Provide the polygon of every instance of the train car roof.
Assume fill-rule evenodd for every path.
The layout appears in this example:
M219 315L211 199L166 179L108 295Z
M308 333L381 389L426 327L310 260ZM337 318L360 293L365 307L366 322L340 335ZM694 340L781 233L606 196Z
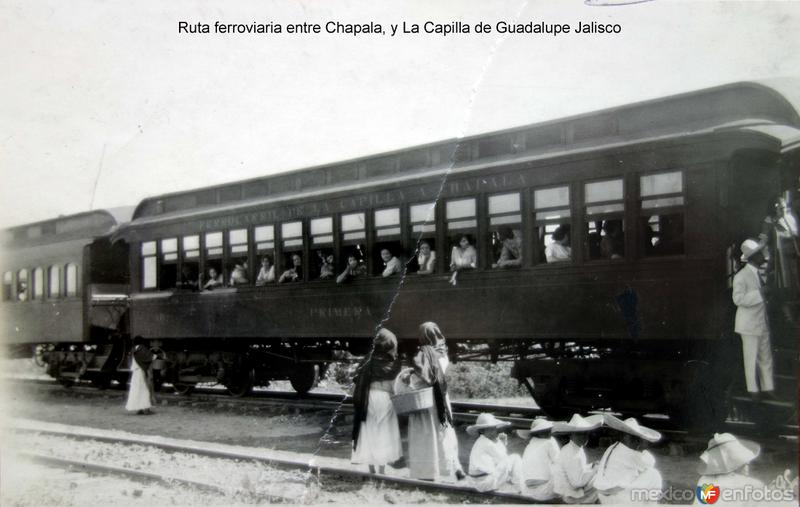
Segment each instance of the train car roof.
M2 231L2 238L0 242L4 248L9 249L30 247L80 239L88 239L111 234L121 225L131 220L135 207L127 206L84 212L21 225L8 228Z
M369 185L428 177L449 172L453 174L502 162L522 162L623 145L716 131L735 130L755 132L776 140L780 149L800 146L800 78L781 78L756 82L740 82L601 110L574 116L456 139L451 139L314 167L289 171L274 175L146 198L137 206L130 227L202 215L238 211L282 200L316 196L328 193L354 190Z

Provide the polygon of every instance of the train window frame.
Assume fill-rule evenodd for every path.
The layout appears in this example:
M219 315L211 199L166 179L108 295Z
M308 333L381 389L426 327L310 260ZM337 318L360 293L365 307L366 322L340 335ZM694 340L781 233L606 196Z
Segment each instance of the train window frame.
M370 275L374 277L389 278L383 276L385 262L380 253L385 249L391 254L392 258L397 259L403 267L406 262L406 253L402 239L403 223L402 210L401 206L389 206L371 210L372 218L372 243L371 247L373 258L373 271ZM379 225L379 218L382 223L387 217L390 222Z
M203 233L202 252L202 267L203 269L202 276L199 280L199 288L202 290L210 280L208 273L211 268L214 268L222 279L221 288L226 286L225 274L224 270L225 266L224 256L225 250L225 234L223 230L214 230ZM210 246L209 239L214 239Z
M306 246L308 245L307 237L308 227L305 219L301 219L280 222L280 241L282 261L280 265L282 270L280 274L276 273L277 281L280 284L284 274L292 269L292 259L295 254L300 256L302 275L297 279L291 280L291 283L300 283L306 281L308 276L308 258ZM287 234L287 227L297 225L299 225L299 234L293 235Z
M185 289L198 290L201 278L202 252L201 238L200 234L190 234L179 237L179 256L180 260L179 273L178 288ZM191 280L186 277L187 271L189 265L196 265L195 280Z
M78 297L80 294L79 269L78 265L75 263L68 263L64 265L64 293L65 297L70 298ZM70 290L70 282L74 277L74 290ZM71 279L70 272L74 273L74 275Z
M526 256L525 249L525 233L523 219L523 194L522 190L500 192L486 195L485 229L487 233L488 252L491 256L487 265L494 269L500 269L504 267L497 265L503 250L503 239L499 237L501 229L506 228L519 231L520 235L520 256L518 264L507 268L520 268L524 266ZM517 199L516 209L492 212L492 200L515 195Z
M254 258L254 284L258 287L263 287L269 285L273 285L277 282L276 251L276 226L274 222L267 224L254 225L252 233ZM265 256L269 258L271 269L275 276L274 280L270 282L258 283L258 273L260 272L262 260Z
M31 281L31 270L25 267L17 270L15 277L15 285L14 296L17 301L26 302L31 300L32 288L30 283ZM25 290L21 292L20 287L22 283L25 283ZM22 275L24 272L24 278ZM25 296L22 299L21 296Z
M56 264L48 267L47 272L47 295L48 299L56 299L60 298L62 294L61 287L61 266ZM53 286L55 281L55 291Z
M533 263L536 268L546 267L550 269L574 265L576 261L575 240L575 229L573 207L575 199L575 193L571 181L556 184L530 188L531 207L530 212L533 225L533 240L536 244L535 252L539 255L534 256ZM569 244L570 250L570 259L548 263L546 256L547 238L560 226L569 224L570 232ZM541 192L566 189L566 204L550 205L538 207L537 192ZM553 227L553 231L548 231L547 227ZM566 214L554 216L557 212Z
M476 266L474 268L458 270L467 272L474 271L480 271L483 264L482 257L488 254L480 248L483 244L479 235L480 231L479 220L480 222L479 196L475 195L468 195L449 198L444 201L444 235L446 242L444 254L446 255L445 260L447 272L453 272L451 267L452 259L452 252L456 245L452 239L453 237L470 236L473 240L471 246L476 250L477 256ZM456 202L472 200L474 207L474 213L471 217L467 215L450 218L449 213L449 205ZM452 224L464 224L464 226L459 225L458 227L452 229Z
M308 220L309 268L309 281L314 282L322 282L335 281L337 270L336 262L337 258L335 247L335 218L332 214L327 216L313 217ZM332 273L324 279L320 278L322 266L328 256L333 256ZM317 229L322 225L322 230Z
M144 291L153 291L158 290L158 271L157 240L152 240L148 241L142 241L140 247L141 283L141 289ZM152 284L149 284L149 280L148 273L152 271Z
M359 265L368 266L369 263L370 247L368 243L367 217L368 219L367 211L348 211L337 214L338 226L338 257L336 267L337 276L347 268L347 260L350 255L358 257ZM358 217L360 214L361 220L362 228L345 228L345 217ZM367 275L349 281L348 283L359 283L363 279L369 278L370 274L367 266Z
M14 272L9 270L3 273L3 301L7 301L11 302L16 300L15 288L14 277Z
M251 249L250 244L251 235L248 227L240 227L225 231L225 236L227 241L223 240L223 244L225 251L224 261L223 284L229 287L235 287L240 288L254 285L252 278L250 274L251 266L249 266ZM246 281L238 284L234 283L233 277L238 263L236 262L244 258L244 266Z
M160 238L158 241L158 266L157 285L158 289L163 291L176 289L179 284L179 243L179 236L170 236L172 237ZM167 282L166 272L168 269L175 272L169 277L175 280L169 287L163 285Z
M686 175L683 169L663 169L656 171L649 171L638 174L639 192L637 198L638 213L636 223L640 240L637 245L639 258L646 261L665 258L684 257L686 253ZM656 224L652 222L653 217L673 216L680 215L678 222L680 226L680 251L660 253L655 251L656 244L645 245L648 235L645 226L651 226L651 233L661 233L658 229L652 231L653 224L661 228L661 223ZM655 191L646 193L643 191L645 178L653 178L670 175L679 175L680 190L663 192L659 193ZM645 206L651 202L652 206Z
M407 220L406 228L412 257L412 267L416 267L418 273L419 267L417 259L419 255L419 249L422 242L425 241L429 244L436 257L432 273L425 273L424 276L439 273L439 259L442 254L439 248L439 230L437 222L437 215L439 204L439 199L435 199L431 201L414 202L406 204ZM426 210L424 220L415 220L414 208L419 208L421 207Z
M585 180L581 182L582 198L581 207L582 215L584 252L583 252L584 260L591 263L598 263L609 262L616 263L628 261L634 257L633 252L626 251L626 235L630 233L630 228L626 220L626 206L627 178L623 175ZM613 251L610 257L603 257L602 250L602 240L607 235L601 224L598 246L600 250L599 257L591 257L591 245L589 239L590 229L589 224L599 222L603 223L611 220L620 222L622 229L622 254L615 258ZM621 186L619 198L588 201L587 197L589 185L607 182L619 182ZM590 208L606 208L590 213Z
M32 289L31 296L31 300L41 300L45 299L45 270L40 265L31 270L31 283Z

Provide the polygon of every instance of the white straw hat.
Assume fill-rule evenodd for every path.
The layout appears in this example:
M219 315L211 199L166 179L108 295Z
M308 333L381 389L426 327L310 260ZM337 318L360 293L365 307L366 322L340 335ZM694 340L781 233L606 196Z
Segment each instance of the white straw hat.
M742 255L741 256L741 262L746 262L754 254L762 250L765 245L753 239L746 239L741 246Z
M700 458L703 462L698 469L699 473L703 475L715 475L729 473L734 471L754 460L760 454L760 445L749 440L739 439L729 433L716 433L708 444L708 448L701 454Z
M604 414L604 421L606 425L615 430L630 434L650 442L656 442L661 439L661 434L657 431L640 425L636 419L632 417L624 420L624 421L610 414Z
M531 428L528 430L516 430L517 435L521 438L527 439L534 434L547 431L552 429L554 425L552 421L550 421L545 418L537 418L532 421Z
M574 414L569 422L555 422L552 432L555 434L558 433L572 433L593 431L602 425L603 421L603 415L596 415L588 416L585 418L578 414Z
M471 435L476 435L481 430L491 428L502 428L510 426L510 422L503 421L498 419L493 415L489 413L481 413L478 417L475 424L467 427L467 432Z

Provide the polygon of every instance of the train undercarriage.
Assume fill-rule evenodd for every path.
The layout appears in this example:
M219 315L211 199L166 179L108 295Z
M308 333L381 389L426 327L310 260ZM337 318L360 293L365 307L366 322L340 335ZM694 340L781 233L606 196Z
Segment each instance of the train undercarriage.
M499 342L453 341L449 348L452 361L514 361L509 375L525 386L538 405L552 418L565 418L575 411L610 410L627 414L666 414L681 428L710 428L731 417L764 423L785 424L796 419L797 348L775 348L777 401L755 402L747 397L741 384L740 347L736 338L687 348L685 342L662 342L658 346L636 347L625 341L590 343L564 340ZM235 340L151 340L149 344L156 358L153 365L156 388L169 383L178 394L189 394L196 385L212 383L225 386L230 396L247 396L255 386L267 386L273 380L288 380L300 396L313 388L332 362L353 362L368 351L369 340L319 340L315 342L270 340L241 346ZM66 386L83 379L103 389L115 382L123 387L129 377L131 342L128 336L114 335L106 343L94 345L73 344L36 347L36 360L47 365L47 373ZM417 344L403 342L400 352L408 361Z

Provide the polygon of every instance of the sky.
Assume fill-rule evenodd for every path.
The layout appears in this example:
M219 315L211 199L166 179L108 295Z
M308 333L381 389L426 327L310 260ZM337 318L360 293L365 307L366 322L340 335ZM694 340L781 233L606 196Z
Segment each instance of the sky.
M462 136L527 124L735 81L800 75L800 2L653 1L628 5L596 7L577 0L358 1L220 0L123 0L0 0L0 202L0 228L94 209L132 205L149 196L254 177ZM179 21L212 23L218 20L227 23L277 22L282 24L307 22L380 23L388 32L390 23L515 22L577 23L594 21L621 24L621 34L506 35L499 34L335 35L178 34Z

